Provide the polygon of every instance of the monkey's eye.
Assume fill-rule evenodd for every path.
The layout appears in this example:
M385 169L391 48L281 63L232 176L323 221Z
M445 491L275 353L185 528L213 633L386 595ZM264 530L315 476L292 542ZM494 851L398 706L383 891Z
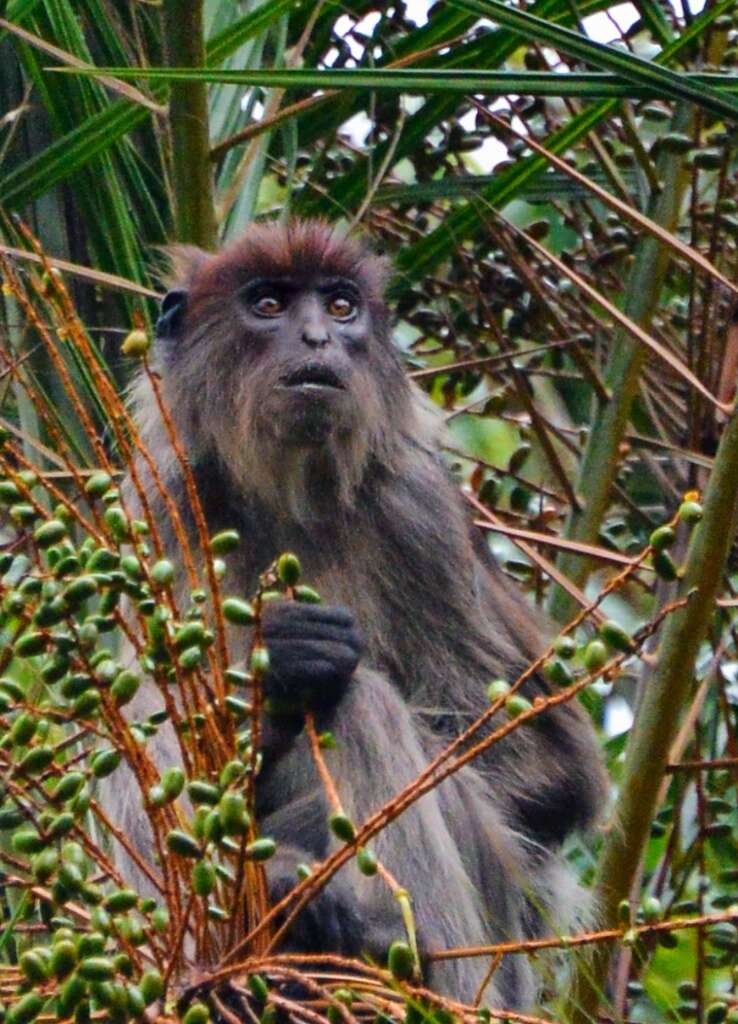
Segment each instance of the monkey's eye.
M267 293L255 298L251 303L252 310L258 315L264 317L275 317L280 315L284 312L285 306L283 298L277 294L273 293Z
M335 295L329 298L327 305L327 311L334 319L341 320L348 320L354 317L358 310L357 301L346 295Z

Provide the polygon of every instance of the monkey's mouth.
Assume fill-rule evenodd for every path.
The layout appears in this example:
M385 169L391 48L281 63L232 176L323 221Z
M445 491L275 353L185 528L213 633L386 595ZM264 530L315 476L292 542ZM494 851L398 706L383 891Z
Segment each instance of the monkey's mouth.
M326 388L341 390L345 389L345 385L337 374L327 366L318 364L308 364L289 374L282 379L281 383L283 387L305 390L321 389Z

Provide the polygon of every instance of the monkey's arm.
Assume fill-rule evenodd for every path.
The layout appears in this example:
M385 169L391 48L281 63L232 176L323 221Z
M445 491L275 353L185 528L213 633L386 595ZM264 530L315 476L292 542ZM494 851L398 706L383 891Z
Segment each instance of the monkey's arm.
M303 728L306 710L314 710L321 729L328 724L332 726L340 702L353 676L359 657L359 643L350 614L341 608L280 602L267 606L263 631L270 657L270 668L264 679L264 694L267 699L262 749L264 760L257 787L257 811L262 832L278 841L277 853L266 865L270 899L275 905L297 885L300 869L328 855L331 838L327 825L330 808L316 771ZM365 930L345 871L309 902L291 927L283 948L303 952L323 952L331 950L356 957L365 949Z
M487 761L497 779L503 778L515 819L528 835L548 846L560 843L573 831L591 826L602 813L605 806L608 786L597 739L591 721L577 701L573 700L544 713L536 721L522 727L501 743L491 747ZM503 651L501 658L508 681L514 680L541 652L548 626L504 576L487 548L486 542L475 530L474 543L477 560L477 588L485 619L495 624L499 636L509 638L509 650ZM529 699L550 694L553 688L540 672L524 683L521 692ZM497 773L502 761L506 771ZM476 692L482 711L481 693Z

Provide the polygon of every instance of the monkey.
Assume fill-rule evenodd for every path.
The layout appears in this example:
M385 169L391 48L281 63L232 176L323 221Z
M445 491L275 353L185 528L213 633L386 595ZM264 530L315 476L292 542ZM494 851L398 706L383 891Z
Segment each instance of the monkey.
M345 812L358 824L416 777L434 756L489 707L485 684L498 677L512 680L542 651L541 626L524 597L505 578L471 519L443 458L442 420L404 371L385 297L389 265L361 242L344 237L324 221L256 223L215 255L190 248L179 250L177 279L161 305L153 363L167 407L191 465L209 532L236 527L244 540L229 562L223 592L250 596L264 570L284 551L294 551L324 603L268 602L262 630L271 661L262 686L270 713L265 716L262 769L256 781L260 829L279 843L266 868L271 899L276 901L296 885L298 864L323 859L336 844L327 825L330 809L310 754L302 710L312 710L318 729L334 733L331 768ZM374 838L375 855L411 894L421 952L533 937L576 900L559 855L567 835L594 825L606 797L606 784L593 727L580 707L566 702L515 731L410 806ZM381 958L403 931L398 903L378 880L362 876L351 860L293 922L288 948ZM142 438L183 518L194 550L199 544L184 482L147 377L143 373L132 388L132 409ZM484 987L488 964L481 958L431 961L425 980L439 991L469 1003ZM483 994L489 1005L524 1008L535 999L535 984L527 957L507 956ZM116 784L111 815L145 854L148 847L140 807ZM150 487L150 502L166 548L176 560L178 547L167 510ZM154 740L154 755L162 767L178 760L174 739L163 730ZM160 704L157 693L142 687L132 712L143 717ZM523 684L528 699L550 691L539 673Z

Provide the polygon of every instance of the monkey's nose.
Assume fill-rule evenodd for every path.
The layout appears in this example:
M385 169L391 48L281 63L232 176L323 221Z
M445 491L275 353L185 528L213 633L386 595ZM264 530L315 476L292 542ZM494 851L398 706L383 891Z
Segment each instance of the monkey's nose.
M322 348L328 344L330 339L326 328L322 325L317 323L313 324L308 323L303 326L302 335L303 342L311 348L316 349Z

